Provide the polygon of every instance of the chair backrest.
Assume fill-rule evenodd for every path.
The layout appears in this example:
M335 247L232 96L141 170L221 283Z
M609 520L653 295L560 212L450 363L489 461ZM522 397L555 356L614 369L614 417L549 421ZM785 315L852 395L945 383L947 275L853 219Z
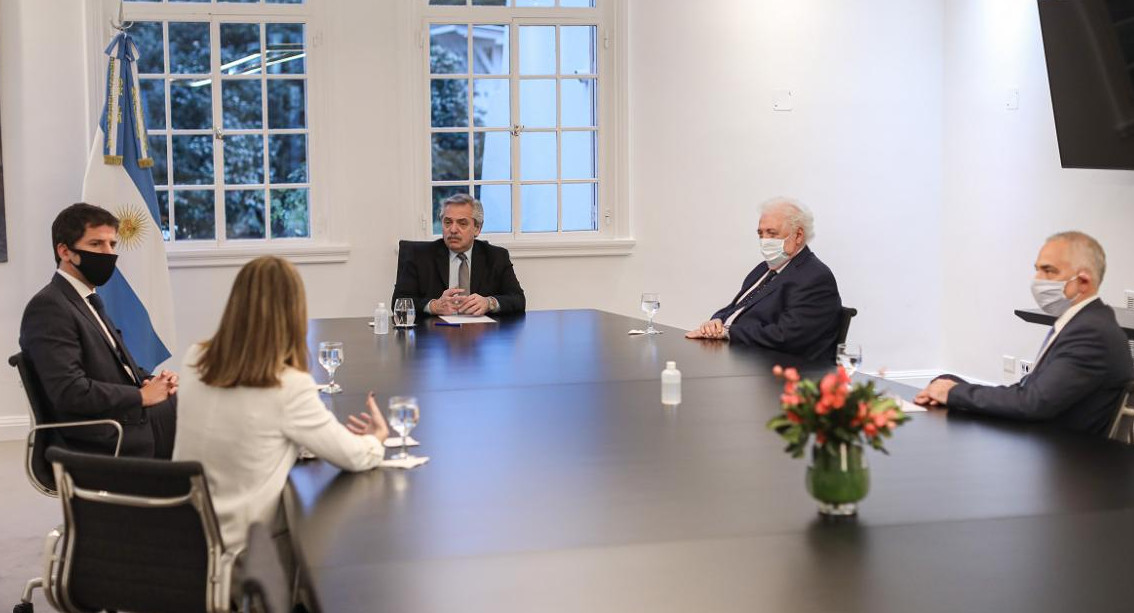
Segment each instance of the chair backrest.
M1134 445L1134 379L1127 384L1126 391L1122 396L1108 435L1110 439Z
M857 309L844 306L841 309L841 320L836 344L841 344L845 343L847 338L851 321L857 314Z
M66 608L77 610L159 611L173 613L229 610L230 557L225 552L203 472L200 463L112 457L79 453L55 447L48 449L47 458L54 467L65 519L65 541L62 547L58 591Z
M269 528L260 522L251 524L247 536L242 568L242 587L245 600L244 611L260 611L264 613L289 613L291 607L290 586Z
M48 401L33 364L19 352L9 358L8 363L17 369L20 379L28 400L31 431L29 435L29 448L25 455L26 472L29 480L35 489L49 496L57 495L55 478L51 465L46 459L45 454L47 448L61 443L58 434L53 430L35 430L36 426L50 421L47 413Z

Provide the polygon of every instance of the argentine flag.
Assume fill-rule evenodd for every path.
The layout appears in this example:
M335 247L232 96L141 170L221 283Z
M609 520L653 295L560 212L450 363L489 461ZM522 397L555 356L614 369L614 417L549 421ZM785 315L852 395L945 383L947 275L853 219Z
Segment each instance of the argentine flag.
M137 363L151 372L170 356L175 343L172 291L151 168L153 161L149 154L141 93L134 67L139 52L130 37L124 32L117 34L107 49L108 63L105 106L84 179L82 198L85 202L99 206L114 214L120 221L117 270L106 285L99 289L111 318L120 329L127 347Z

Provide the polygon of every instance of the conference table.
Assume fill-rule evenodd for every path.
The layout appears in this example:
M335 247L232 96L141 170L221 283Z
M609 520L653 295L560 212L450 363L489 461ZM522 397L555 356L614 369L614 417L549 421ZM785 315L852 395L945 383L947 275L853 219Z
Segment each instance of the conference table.
M336 377L345 392L323 398L340 419L362 408L367 390L375 389L383 405L390 394L415 394L422 408L413 453L431 458L424 466L349 474L316 459L293 468L289 521L298 556L325 612L614 611L1129 611L1134 609L1134 447L1042 426L999 421L940 411L916 413L887 443L890 455L870 451L872 487L855 518L834 520L821 517L804 487L805 460L791 459L764 423L777 412L780 383L770 372L775 364L796 365L812 376L830 368L766 351L682 338L683 331L661 325L662 335L628 336L643 321L594 310L535 311L492 324L440 327L428 318L412 330L374 336L363 318L312 320L307 343L312 349L322 340L343 341L346 358ZM683 402L674 408L661 405L659 373L673 359L683 373ZM880 385L908 398L913 389L879 380Z

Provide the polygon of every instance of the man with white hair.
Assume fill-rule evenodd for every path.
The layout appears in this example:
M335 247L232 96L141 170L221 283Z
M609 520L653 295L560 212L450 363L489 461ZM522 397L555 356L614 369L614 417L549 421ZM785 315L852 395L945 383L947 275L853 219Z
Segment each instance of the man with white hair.
M697 329L686 334L686 338L727 340L734 343L759 346L813 360L833 361L841 316L841 301L834 275L807 246L814 234L813 216L801 203L785 198L775 198L762 204L758 232L763 260L746 277L736 297Z
M1057 318L1040 349L1031 372L1018 383L1010 386L987 386L971 384L953 375L938 377L916 396L915 402L935 408L945 408L1029 421L1049 421L1057 426L1103 436L1117 410L1119 399L1127 382L1134 378L1134 367L1124 334L1117 323L1114 312L1097 295L1105 270L1105 252L1096 240L1082 232L1063 232L1049 237L1037 257L1031 291L1040 309Z

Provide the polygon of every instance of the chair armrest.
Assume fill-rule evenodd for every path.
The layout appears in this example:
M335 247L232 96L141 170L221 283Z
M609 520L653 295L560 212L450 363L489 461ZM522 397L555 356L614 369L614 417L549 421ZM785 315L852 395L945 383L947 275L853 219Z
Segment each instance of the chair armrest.
M118 457L120 452L123 436L123 430L120 423L111 419L100 419L98 420L92 420L72 422L66 422L38 425L31 428L28 437L29 446L32 442L32 437L34 433L40 430L80 427L96 425L111 425L117 430L117 440L114 455L114 457Z

